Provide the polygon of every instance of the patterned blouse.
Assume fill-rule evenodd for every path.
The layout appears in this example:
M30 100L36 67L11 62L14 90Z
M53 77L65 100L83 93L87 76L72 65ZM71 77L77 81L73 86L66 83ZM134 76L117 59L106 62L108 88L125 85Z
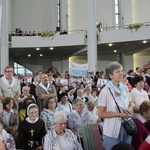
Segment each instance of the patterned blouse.
M81 144L78 142L77 138L73 133L71 130L67 129L65 129L65 134L61 136L57 135L54 129L50 131L49 130L44 139L43 150L82 150Z
M51 130L53 128L54 122L54 112L53 112L48 109L44 108L40 115L40 117L43 121L47 123L48 129L49 130Z
M82 110L81 117L76 110L73 110L68 116L68 128L73 129L79 132L80 134L79 128L81 125L85 125L90 123L90 117L88 112L85 108Z

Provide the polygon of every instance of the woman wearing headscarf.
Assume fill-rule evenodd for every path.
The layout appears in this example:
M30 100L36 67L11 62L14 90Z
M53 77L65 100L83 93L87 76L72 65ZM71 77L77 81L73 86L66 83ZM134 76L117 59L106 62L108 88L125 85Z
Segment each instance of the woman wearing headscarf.
M42 139L44 136L46 132L45 127L44 121L38 117L38 112L39 114L38 108L36 104L30 104L27 109L27 113L28 117L19 124L18 133L18 137L16 145L17 145L17 149L30 150L36 149L37 150L42 150Z

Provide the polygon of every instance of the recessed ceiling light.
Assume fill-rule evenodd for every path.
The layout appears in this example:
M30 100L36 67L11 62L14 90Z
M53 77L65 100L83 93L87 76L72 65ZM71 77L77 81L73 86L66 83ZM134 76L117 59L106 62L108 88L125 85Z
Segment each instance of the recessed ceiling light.
M114 50L114 53L118 52L116 51L118 50Z
M43 55L44 54L40 54L41 58Z
M50 50L53 50L55 48L51 47L50 46Z
M36 48L37 51L41 49L40 48Z
M148 42L146 41L145 39L143 42L144 44Z
M29 55L28 53L28 57L31 57L30 53Z
M112 46L112 43L107 44L110 46Z

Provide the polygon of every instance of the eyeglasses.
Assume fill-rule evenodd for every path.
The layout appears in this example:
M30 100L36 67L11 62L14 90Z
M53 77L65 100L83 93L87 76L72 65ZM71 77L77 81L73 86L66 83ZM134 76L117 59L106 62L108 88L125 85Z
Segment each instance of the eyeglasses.
M13 71L4 71L8 73L13 73Z

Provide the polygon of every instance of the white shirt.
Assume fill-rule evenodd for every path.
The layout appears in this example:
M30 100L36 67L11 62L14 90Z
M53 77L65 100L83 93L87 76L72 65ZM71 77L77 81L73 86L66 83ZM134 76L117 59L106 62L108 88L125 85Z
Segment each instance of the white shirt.
M72 110L72 105L68 102L64 104L65 103L59 102L57 107L56 110L57 111L62 111L66 113L67 114L69 114Z
M8 112L5 110L3 111L3 115L8 116L6 117L5 118L6 122L4 123L8 126L9 126L9 122L11 113L14 113L14 110L12 109L11 108L10 112Z
M98 105L98 96L93 97L92 93L89 98L89 99L94 101L95 103L96 108Z
M146 100L149 100L148 95L148 93L142 89L140 92L137 88L133 88L130 93L131 100L134 104L136 106L140 106L141 103Z
M60 84L64 86L65 86L65 89L67 92L68 88L68 80L63 78L60 79Z
M99 78L97 82L97 85L104 86L102 85L106 85L107 81L106 79L101 79ZM101 88L98 88L98 90L99 92Z
M118 137L120 131L121 125L121 117L115 117L113 118L106 118L104 119L103 132L104 135L115 138L119 138ZM98 98L98 106L101 106L106 108L106 112L118 112L117 108L116 110L116 105L112 96L108 88L105 86L101 91ZM129 106L130 97L128 89L124 84L125 91L126 93L126 97L124 97L124 104L123 108L126 109L127 109L127 106ZM113 90L110 91L113 93L113 94L116 100L116 102L118 98L115 95Z

